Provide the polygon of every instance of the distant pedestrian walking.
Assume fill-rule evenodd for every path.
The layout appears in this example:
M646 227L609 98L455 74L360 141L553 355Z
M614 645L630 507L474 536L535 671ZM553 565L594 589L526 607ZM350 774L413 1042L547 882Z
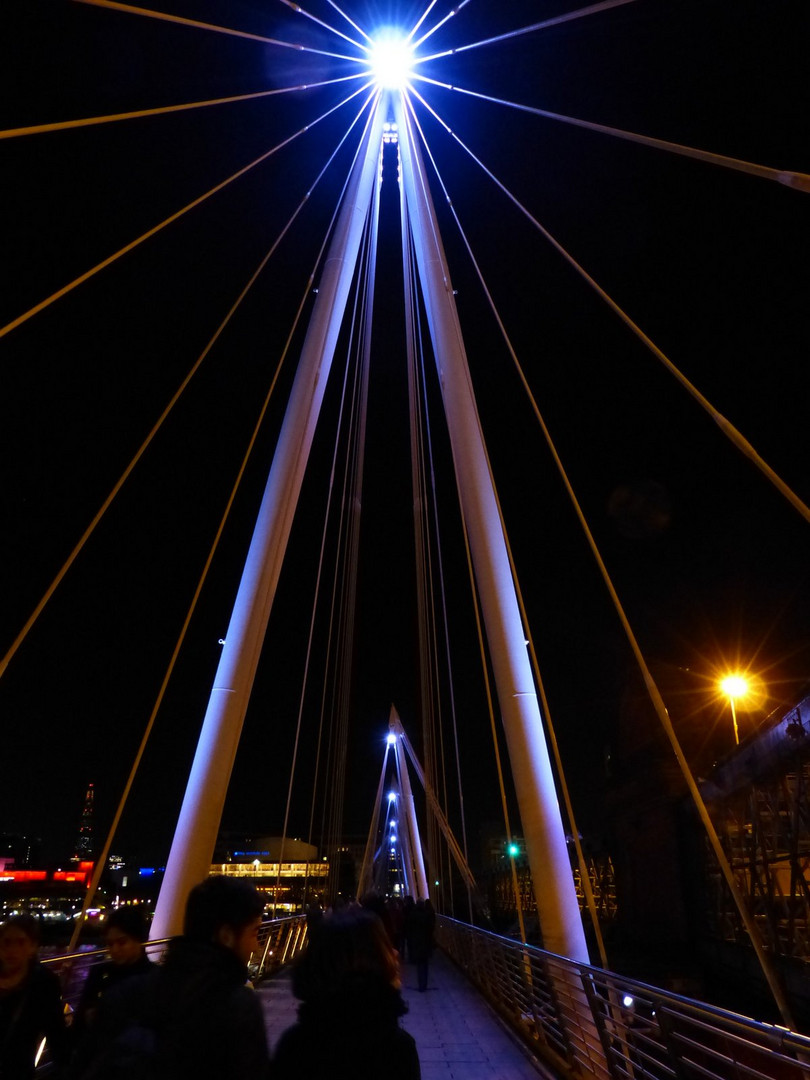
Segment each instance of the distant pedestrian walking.
M433 951L435 926L436 919L434 910L429 899L424 900L420 899L416 903L409 920L409 958L415 963L417 970L417 983L419 992L425 992L428 987L428 977L429 961Z

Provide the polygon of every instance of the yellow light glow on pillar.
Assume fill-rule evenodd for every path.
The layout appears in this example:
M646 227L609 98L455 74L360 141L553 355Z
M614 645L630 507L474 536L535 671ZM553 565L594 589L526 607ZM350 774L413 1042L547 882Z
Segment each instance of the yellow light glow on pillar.
M727 675L720 681L720 687L724 694L728 697L730 702L735 740L735 744L739 746L739 734L736 713L736 701L741 698L745 697L749 691L749 684L746 678L738 673Z

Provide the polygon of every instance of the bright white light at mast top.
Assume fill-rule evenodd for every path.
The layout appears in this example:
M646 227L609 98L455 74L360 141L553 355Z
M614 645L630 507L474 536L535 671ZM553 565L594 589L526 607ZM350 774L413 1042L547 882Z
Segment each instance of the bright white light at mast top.
M368 58L371 72L379 87L386 89L401 90L407 87L414 65L414 50L408 38L395 31L384 31L375 38L372 44Z

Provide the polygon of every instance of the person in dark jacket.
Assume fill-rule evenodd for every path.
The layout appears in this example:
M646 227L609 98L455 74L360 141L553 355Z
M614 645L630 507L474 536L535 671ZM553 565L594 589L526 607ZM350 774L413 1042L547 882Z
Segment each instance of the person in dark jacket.
M128 981L108 993L100 1000L96 1028L99 1034L98 1050L84 1077L91 1080L115 1074L109 1063L124 1045L138 1054L150 1054L152 1072L167 1080L265 1080L270 1065L262 1010L258 997L248 983L248 960L258 947L257 934L263 910L263 901L251 883L223 876L213 876L191 890L187 904L183 936L171 940L162 963L146 976Z
M10 918L0 926L0 1079L5 1080L26 1080L34 1075L36 1058L42 1039L46 1040L49 1057L59 1070L66 1065L68 1054L67 1032L59 981L55 974L39 964L36 957L39 941L38 925L34 917L22 915Z
M107 962L92 967L88 973L72 1024L78 1037L92 1024L101 997L113 987L125 980L148 972L153 966L146 953L145 945L148 935L148 928L141 908L126 906L114 910L105 921L105 943L109 958Z
M419 1080L421 1074L415 1040L399 1026L399 1018L408 1010L400 994L398 959L380 919L370 911L354 908L328 916L321 921L293 975L293 991L301 1002L297 1023L282 1034L273 1059L272 1080L320 1080L325 1077L351 1076L353 1080Z
M433 951L436 916L431 903L429 899L419 899L416 904L410 917L409 931L409 958L416 964L417 972L417 982L419 992L426 992L428 985L428 973L429 961Z
M75 1046L72 1073L81 1076L94 1052L95 1042L93 1028L101 999L109 992L126 980L142 975L150 971L153 965L146 953L145 944L148 934L147 924L140 907L125 906L114 910L107 919L105 929L105 942L109 958L106 962L96 965L89 970L73 1020L72 1039Z
M411 934L412 919L415 908L415 902L413 897L409 894L405 898L403 902L402 916L403 922L403 941L405 948L401 955L402 960L413 964Z

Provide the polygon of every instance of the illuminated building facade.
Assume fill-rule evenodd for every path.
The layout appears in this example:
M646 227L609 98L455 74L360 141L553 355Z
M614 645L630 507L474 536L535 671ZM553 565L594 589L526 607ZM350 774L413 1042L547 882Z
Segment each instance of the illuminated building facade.
M211 873L249 879L266 898L266 914L280 916L302 912L312 902L327 905L330 865L326 857L320 857L316 847L297 839L275 837L222 834L216 849L220 859L211 865Z

